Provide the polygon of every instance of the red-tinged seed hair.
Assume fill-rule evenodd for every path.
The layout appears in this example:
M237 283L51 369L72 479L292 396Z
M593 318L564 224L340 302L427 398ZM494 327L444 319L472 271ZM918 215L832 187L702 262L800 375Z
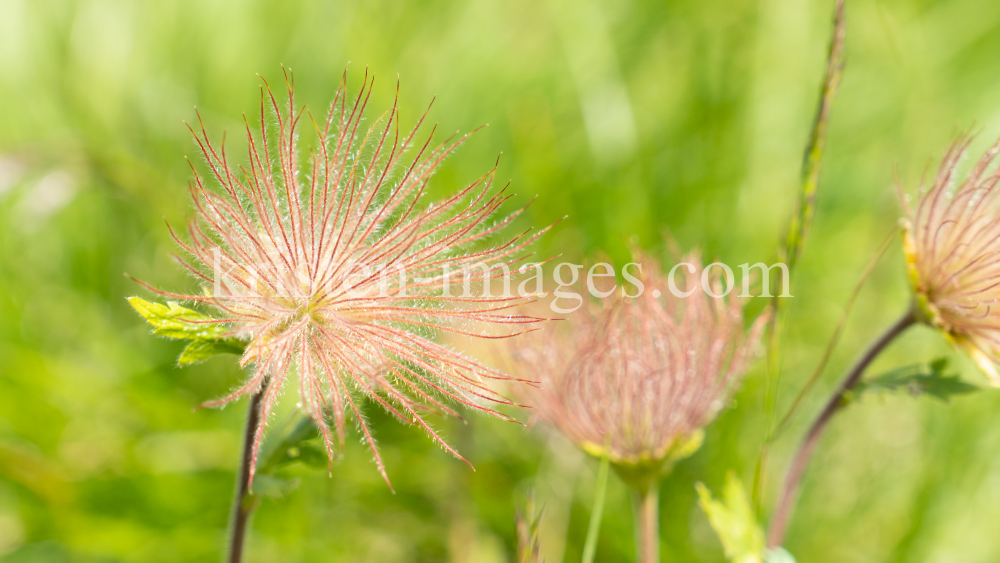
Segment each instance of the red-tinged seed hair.
M963 180L958 177L958 165L967 151L972 138L963 136L947 152L931 187L921 190L915 209L902 197L906 213L904 224L904 253L918 311L922 320L941 329L951 341L970 355L995 385L1000 385L996 363L1000 360L1000 220L997 186L1000 176L994 161L1000 150L1000 141L986 151Z
M677 271L675 288L684 292L694 290L684 299L673 294L657 262L645 256L638 260L642 265L643 294L633 298L617 298L605 308L590 303L531 339L513 342L515 370L540 379L539 387L517 386L536 418L551 425L595 456L607 452L612 461L622 465L658 461L714 419L746 372L768 316L762 315L745 331L741 300L732 293L723 298L713 298L700 289L703 269L697 254L689 254L682 261L692 265L693 272L682 265ZM720 268L709 274L711 292L722 295Z
M223 145L212 144L201 122L191 130L207 164L214 187L195 171L191 190L196 211L183 236L170 232L188 257L177 259L203 283L204 294L159 293L200 303L218 312L218 322L249 341L241 365L252 365L252 375L230 395L205 405L220 406L247 394L263 393L260 422L255 434L251 481L268 416L286 382L297 375L301 407L319 426L331 462L336 444L342 451L347 417L354 416L384 479L390 484L373 435L359 407L364 396L404 422L419 426L451 453L463 460L422 417L430 410L455 415L449 400L500 418L509 418L489 405L513 403L491 389L489 380L510 378L432 340L440 331L489 338L512 336L528 330L535 319L512 311L526 299L465 294L466 284L507 277L526 256L523 249L543 233L526 231L498 245L487 239L524 209L495 222L493 216L510 196L493 188L495 168L454 195L428 206L423 195L436 168L468 135L432 144L433 131L420 141L417 136L426 112L409 133L399 131L399 107L395 104L365 129L361 126L374 81L366 74L357 96L348 98L345 73L326 118L318 123L295 102L293 89L286 73L287 101L280 103L265 82L256 132L245 118L249 157L246 165L233 168ZM307 158L300 156L299 130L311 126L318 140Z

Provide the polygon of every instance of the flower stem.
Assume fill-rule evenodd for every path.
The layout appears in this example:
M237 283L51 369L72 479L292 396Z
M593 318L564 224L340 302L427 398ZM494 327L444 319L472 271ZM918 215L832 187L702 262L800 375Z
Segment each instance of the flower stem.
M607 483L610 464L610 459L607 450L602 458L599 473L597 479L597 487L586 539L582 559L582 563L592 563L594 559L599 530L603 512Z
M658 491L658 482L654 479L645 489L633 489L632 494L635 518L637 563L659 563L659 538L658 505L659 498Z
M257 503L249 494L250 469L253 455L253 442L260 415L260 408L264 394L264 387L253 395L250 404L244 439L241 466L237 479L232 508L230 546L228 563L240 563L242 559L243 546L249 521Z
M776 508L771 520L767 545L772 548L782 545L787 527L791 518L798 486L811 456L829 422L842 404L845 393L851 390L860 380L866 368L884 349L892 341L909 327L917 321L913 311L909 309L905 314L871 345L843 380L815 421L799 447L792 461L782 488Z

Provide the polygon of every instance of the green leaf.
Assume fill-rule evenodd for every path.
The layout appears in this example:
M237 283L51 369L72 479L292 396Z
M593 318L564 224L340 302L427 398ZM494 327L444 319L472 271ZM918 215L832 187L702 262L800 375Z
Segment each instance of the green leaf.
M721 501L713 499L709 490L701 483L696 484L700 505L708 517L710 523L719 537L728 560L737 563L787 563L788 559L773 559L782 555L778 550L765 552L765 538L764 531L758 523L746 492L740 480L731 471L727 476Z
M328 456L324 449L315 443L307 441L302 441L286 448L282 453L277 465L284 465L295 462L299 462L310 467L326 469L329 467L330 461Z
M297 489L300 483L300 479L296 478L292 479L287 479L276 477L272 475L256 475L252 487L252 495L260 497L281 498Z
M133 308L154 327L153 333L170 338L194 341L184 349L178 360L179 365L184 366L199 362L217 354L225 353L242 354L247 343L239 339L225 336L226 330L221 324L213 323L213 319L196 311L183 307L174 302L169 302L165 305L147 301L139 297L131 297L127 299Z
M195 311L181 306L174 302L170 302L166 305L147 301L139 297L129 297L128 301L134 309L154 327L154 334L165 336L170 338L196 340L216 340L221 338L225 329L217 324L211 324L212 319Z
M241 342L234 339L223 339L218 341L198 340L193 341L186 346L178 359L178 366L184 366L200 362L218 354L226 353L237 354L242 354L244 350Z
M310 467L329 469L330 461L325 449L318 443L319 431L312 419L307 416L302 416L294 428L283 437L265 442L258 465L258 474L272 473L279 468L295 462L300 462Z
M852 390L852 399L856 399L867 392L892 392L905 391L914 396L927 395L947 403L954 396L967 394L981 390L977 386L964 382L956 375L947 373L947 358L939 358L927 364L916 364L895 369L863 381Z

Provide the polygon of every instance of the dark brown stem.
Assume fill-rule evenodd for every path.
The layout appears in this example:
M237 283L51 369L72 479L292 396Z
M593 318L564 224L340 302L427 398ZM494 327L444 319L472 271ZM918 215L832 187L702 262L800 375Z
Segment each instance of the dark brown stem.
M773 548L782 545L794 506L799 483L811 456L829 422L842 404L845 394L859 382L864 371L886 346L909 327L917 321L912 308L885 332L878 340L874 342L854 366L831 397L822 411L811 427L792 460L772 518L768 536L768 547Z
M658 482L654 480L644 490L636 489L632 490L635 518L637 563L659 563L659 538L658 505L659 500L658 489Z
M252 396L245 432L240 471L237 480L234 496L231 520L231 536L228 563L241 563L243 548L247 528L256 503L249 494L250 476L250 471L253 455L253 445L255 433L259 422L261 404L263 400L264 392L263 388Z

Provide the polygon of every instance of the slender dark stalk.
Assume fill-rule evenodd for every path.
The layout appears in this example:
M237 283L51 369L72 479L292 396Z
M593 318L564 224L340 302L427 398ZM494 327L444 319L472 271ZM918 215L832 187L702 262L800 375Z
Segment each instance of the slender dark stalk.
M774 429L767 442L772 443L785 428L796 412L802 401L823 373L839 341L855 303L871 274L887 251L898 238L899 226L893 228L865 269L845 304L840 318L818 364L809 379L796 396L786 413Z
M654 479L645 489L633 489L632 494L635 518L637 563L659 563L660 557L658 510L659 494L658 495L659 483Z
M774 548L781 545L793 511L798 486L808 462L829 422L842 404L845 394L859 382L864 371L886 346L909 327L917 321L914 312L911 308L880 337L875 341L857 362L828 401L825 407L813 424L797 451L791 463L772 518L768 536L768 547Z
M241 563L246 532L252 513L256 506L256 502L249 495L250 471L253 453L253 442L260 415L260 408L264 394L264 387L253 395L250 404L244 439L241 466L237 479L232 508L230 546L228 563Z

